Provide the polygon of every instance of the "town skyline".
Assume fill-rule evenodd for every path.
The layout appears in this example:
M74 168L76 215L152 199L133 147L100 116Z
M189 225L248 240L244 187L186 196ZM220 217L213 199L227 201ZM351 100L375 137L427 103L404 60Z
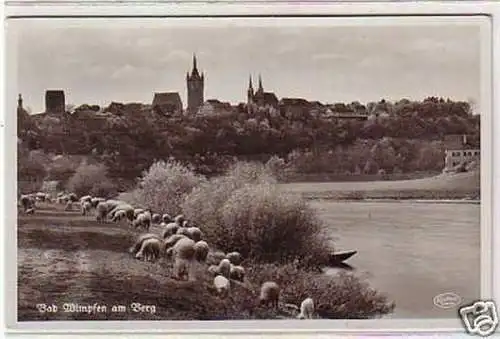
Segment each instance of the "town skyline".
M256 83L260 74L265 91L274 92L279 98L294 97L329 103L358 101L362 103L382 100L395 101L403 99L420 100L430 96L449 98L453 100L480 102L480 38L478 24L419 26L374 26L307 27L299 30L295 27L220 27L160 27L144 29L132 23L129 29L118 29L111 24L98 29L94 26L74 25L63 29L60 25L29 21L22 26L12 25L8 31L16 33L18 71L17 88L23 97L25 106L35 113L44 111L44 94L46 89L60 89L65 91L67 105L95 104L106 106L113 102L139 102L150 105L155 92L179 92L184 106L187 102L186 73L191 70L193 53L197 56L199 70L205 75L205 100L215 99L235 105L246 101L249 75Z

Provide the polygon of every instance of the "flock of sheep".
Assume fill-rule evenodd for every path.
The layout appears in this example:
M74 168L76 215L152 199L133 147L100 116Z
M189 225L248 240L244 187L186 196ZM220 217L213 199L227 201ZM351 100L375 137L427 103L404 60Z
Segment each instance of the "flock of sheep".
M240 253L235 251L226 254L220 251L211 251L207 242L203 240L203 232L197 227L191 226L182 214L173 218L168 214L152 213L149 209L136 208L121 200L108 200L88 195L79 198L73 193L59 193L54 201L59 204L65 204L65 211L72 211L74 204L79 205L82 215L89 215L94 209L96 219L99 223L128 221L134 229L146 232L139 236L128 251L137 259L148 261L156 261L162 256L173 261L173 269L174 279L183 280L195 280L195 267L201 264L208 266L208 271L213 277L213 285L222 298L230 293L231 283L243 283L245 279L245 269L241 264L243 259ZM280 287L276 282L267 281L262 284L260 289L259 304L277 308L280 295ZM50 195L42 192L31 194L25 194L20 197L20 204L26 214L34 214L37 201L46 202L54 202ZM311 298L307 298L302 301L297 319L312 319L314 312L314 303ZM152 224L159 225L161 230L160 234L149 232ZM295 311L299 311L299 307L285 303L286 308L291 308Z

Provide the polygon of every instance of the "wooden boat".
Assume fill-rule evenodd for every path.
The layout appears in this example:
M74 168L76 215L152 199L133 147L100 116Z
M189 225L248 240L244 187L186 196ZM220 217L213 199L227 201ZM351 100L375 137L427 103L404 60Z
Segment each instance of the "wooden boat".
M330 259L329 257L330 264L336 264L341 263L346 260L357 254L357 251L355 250L351 250L353 251L346 251L334 253L330 254Z

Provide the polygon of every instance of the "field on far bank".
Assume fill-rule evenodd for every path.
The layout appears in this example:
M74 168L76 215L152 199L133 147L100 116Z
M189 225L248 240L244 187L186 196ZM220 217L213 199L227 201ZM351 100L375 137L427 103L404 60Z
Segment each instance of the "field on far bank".
M479 199L480 191L480 171L473 171L473 172L450 174L443 174L433 177L410 180L390 181L344 182L328 182L318 183L314 182L302 183L291 183L281 184L282 188L287 191L302 194L304 198L313 199L350 200L376 199Z

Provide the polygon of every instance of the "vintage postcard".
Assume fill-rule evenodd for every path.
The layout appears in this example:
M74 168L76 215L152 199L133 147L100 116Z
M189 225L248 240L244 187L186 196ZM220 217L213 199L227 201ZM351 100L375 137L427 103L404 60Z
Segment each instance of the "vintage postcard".
M459 309L491 295L491 284L483 249L491 249L491 186L491 151L491 77L489 63L491 30L488 17L416 18L291 18L7 19L9 84L7 104L17 118L17 196L16 228L7 241L17 259L17 272L12 278L16 328L47 328L56 321L71 321L75 329L87 322L101 323L92 329L108 328L105 321L113 320L116 329L186 328L185 319L215 330L237 321L240 330L267 327L260 320L283 320L291 329L321 323L322 328L370 328L364 323L401 323L400 328L462 328Z

